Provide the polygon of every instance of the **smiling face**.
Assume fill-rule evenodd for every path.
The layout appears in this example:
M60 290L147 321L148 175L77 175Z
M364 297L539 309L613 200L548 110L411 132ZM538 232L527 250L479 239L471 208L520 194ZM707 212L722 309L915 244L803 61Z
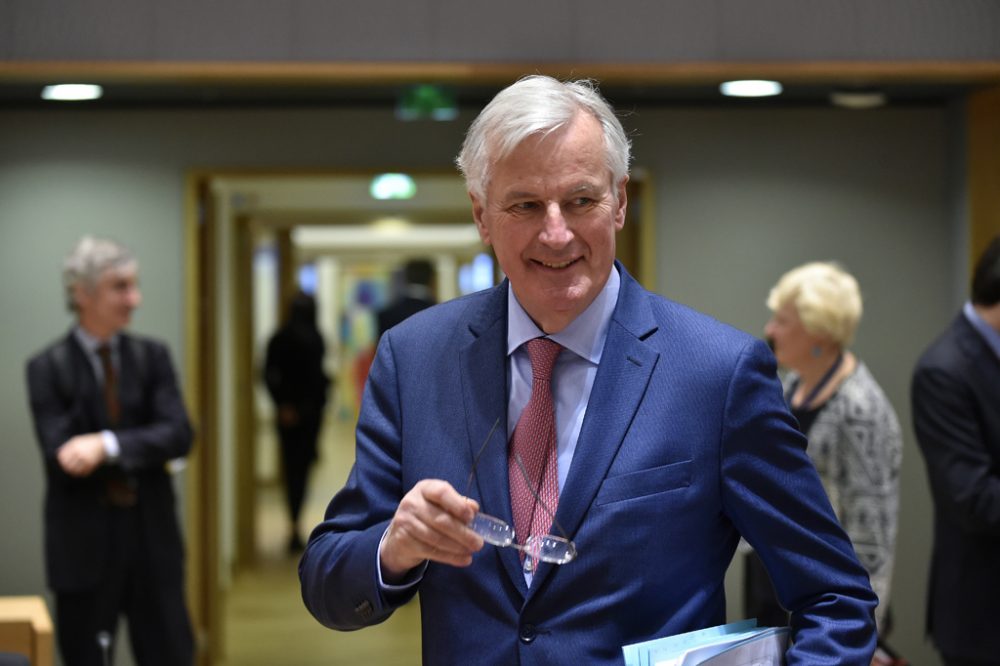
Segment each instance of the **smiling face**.
M492 246L520 304L544 332L552 334L563 329L590 305L606 283L615 258L615 233L624 226L626 206L625 179L614 185L607 164L602 126L594 117L581 111L568 125L547 135L532 135L494 166L484 200L472 196L474 217L483 243Z
M123 329L130 323L132 313L141 303L141 295L138 285L137 265L134 262L104 270L94 285L77 284L74 290L78 316L80 325L90 334L99 339L106 339Z

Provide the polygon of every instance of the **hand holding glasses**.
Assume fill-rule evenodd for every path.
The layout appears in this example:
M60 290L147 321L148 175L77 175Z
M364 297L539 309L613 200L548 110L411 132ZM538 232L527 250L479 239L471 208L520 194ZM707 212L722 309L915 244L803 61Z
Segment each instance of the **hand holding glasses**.
M500 547L512 547L524 553L524 571L529 573L534 571L539 561L555 564L564 564L574 560L577 554L575 544L566 538L549 534L543 535L530 535L523 544L517 543L514 528L501 519L479 511L468 526L487 543ZM560 533L565 534L551 510L534 490L520 456L515 456L515 461L535 499L552 519ZM468 479L464 495L468 495L482 453L500 422L498 417L475 457Z

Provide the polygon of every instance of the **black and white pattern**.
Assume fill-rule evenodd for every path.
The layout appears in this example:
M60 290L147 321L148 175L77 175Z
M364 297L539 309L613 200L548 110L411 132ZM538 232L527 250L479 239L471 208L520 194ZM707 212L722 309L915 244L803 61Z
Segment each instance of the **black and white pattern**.
M857 367L823 406L807 433L809 455L813 460L836 514L852 542L858 557L869 573L872 586L881 601L875 613L880 630L888 607L897 528L899 475L902 455L902 435L896 413L881 388L864 364L859 361ZM796 383L798 377L792 372L784 380L786 389Z

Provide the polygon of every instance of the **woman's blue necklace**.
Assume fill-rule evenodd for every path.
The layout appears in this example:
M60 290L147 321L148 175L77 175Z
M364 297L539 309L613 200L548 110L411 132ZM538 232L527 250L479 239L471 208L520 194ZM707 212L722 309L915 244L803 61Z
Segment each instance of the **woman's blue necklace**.
M838 354L834 363L810 392L801 404L800 408L804 411L809 411L813 402L834 376L842 364L844 356L843 352Z

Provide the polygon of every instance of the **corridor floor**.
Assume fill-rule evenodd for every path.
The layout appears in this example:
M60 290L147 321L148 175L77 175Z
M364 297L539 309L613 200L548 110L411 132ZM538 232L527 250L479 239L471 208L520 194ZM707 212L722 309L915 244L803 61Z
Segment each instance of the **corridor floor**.
M338 632L326 629L310 616L301 601L297 571L298 558L285 553L288 535L279 485L265 485L258 489L257 522L258 561L255 567L238 575L233 582L226 606L226 656L217 666L332 666L366 664L385 666L420 665L420 617L416 600L399 610L386 623L354 632ZM315 525L321 520L329 499L345 480L353 460L353 423L330 419L323 431L320 462L314 470L305 507L303 525ZM262 445L273 445L273 436L268 443L268 425L261 423Z

